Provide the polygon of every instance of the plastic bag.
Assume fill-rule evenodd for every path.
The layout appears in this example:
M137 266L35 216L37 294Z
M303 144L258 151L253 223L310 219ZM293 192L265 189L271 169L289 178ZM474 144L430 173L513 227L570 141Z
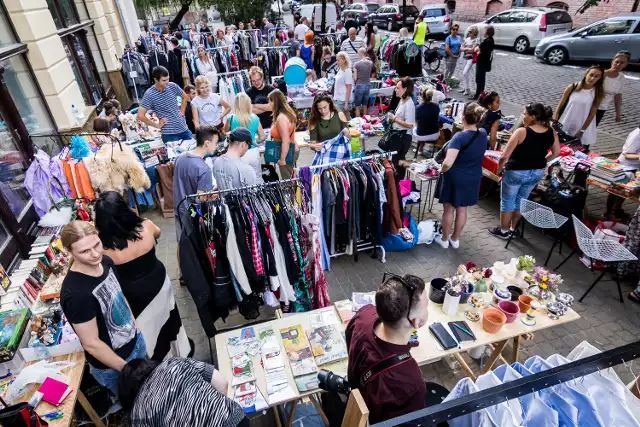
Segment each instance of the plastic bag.
M594 232L594 239L607 240L622 243L625 237L624 235L628 230L628 226L623 224L619 224L614 221L599 221Z
M75 366L75 362L50 362L42 360L23 369L9 386L6 392L6 401L12 404L16 403L25 393L29 388L29 384L42 384L47 377L63 382L68 381L65 375L61 374L61 371L67 368Z
M409 213L405 213L405 219L408 215L409 223L409 230L413 236L413 241L405 241L401 235L396 235L389 233L382 239L382 245L385 250L390 252L403 251L407 250L411 248L416 244L419 239L419 235L420 233L416 224L413 218Z
M441 233L441 226L440 221L427 220L419 223L417 227L419 231L419 237L416 244L431 244L436 236Z
M280 304L278 300L273 292L269 290L267 290L264 295L266 304L272 307L276 307L276 308L280 307Z

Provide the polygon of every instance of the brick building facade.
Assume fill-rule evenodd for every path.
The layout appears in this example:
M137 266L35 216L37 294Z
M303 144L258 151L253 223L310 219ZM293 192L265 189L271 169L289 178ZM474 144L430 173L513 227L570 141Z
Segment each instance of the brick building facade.
M462 0L453 1L433 0L414 0L413 4L420 8L427 4L439 4L446 3L455 9L455 15L459 20L468 21L478 21L489 15L511 8L513 5L534 6L546 6L562 8L568 11L571 15L574 21L574 25L578 26L617 14L635 11L640 11L639 0L611 0L607 3L603 2L598 6L592 7L583 14L576 14L577 10L583 5L585 0L567 0L563 1L545 0ZM379 0L381 4L386 0Z

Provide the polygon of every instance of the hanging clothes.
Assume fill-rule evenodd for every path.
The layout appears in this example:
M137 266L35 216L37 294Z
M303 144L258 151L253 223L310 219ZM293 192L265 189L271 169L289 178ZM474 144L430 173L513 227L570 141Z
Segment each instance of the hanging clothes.
M58 201L64 198L71 197L76 197L72 193L66 177L59 163L53 158L43 151L39 149L36 154L33 161L27 170L24 181L25 187L33 199L34 208L39 216L46 214L52 206L52 202L49 196L49 188L54 201ZM61 183L58 186L57 182Z

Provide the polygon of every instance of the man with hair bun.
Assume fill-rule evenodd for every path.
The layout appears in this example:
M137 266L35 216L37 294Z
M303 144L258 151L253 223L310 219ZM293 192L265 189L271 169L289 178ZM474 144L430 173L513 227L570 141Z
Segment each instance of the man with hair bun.
M427 323L428 294L423 280L413 275L401 276L386 274L375 296L376 306L369 305L360 309L346 327L346 338L348 350L348 379L352 387L359 389L370 411L369 422L373 424L421 409L426 408L426 386L417 362L409 356L410 347L408 343L414 329L418 329Z

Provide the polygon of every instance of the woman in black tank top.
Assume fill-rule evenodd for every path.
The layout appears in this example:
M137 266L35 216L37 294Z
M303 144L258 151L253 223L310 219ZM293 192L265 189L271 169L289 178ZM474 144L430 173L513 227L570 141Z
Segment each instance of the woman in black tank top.
M552 109L539 103L533 103L526 106L522 116L524 127L516 130L511 137L499 161L499 173L504 169L501 184L500 226L488 229L489 233L497 237L508 239L520 218L520 204L522 199L526 199L544 175L546 164L560 154L560 147L557 134L550 126L550 120L553 114Z

